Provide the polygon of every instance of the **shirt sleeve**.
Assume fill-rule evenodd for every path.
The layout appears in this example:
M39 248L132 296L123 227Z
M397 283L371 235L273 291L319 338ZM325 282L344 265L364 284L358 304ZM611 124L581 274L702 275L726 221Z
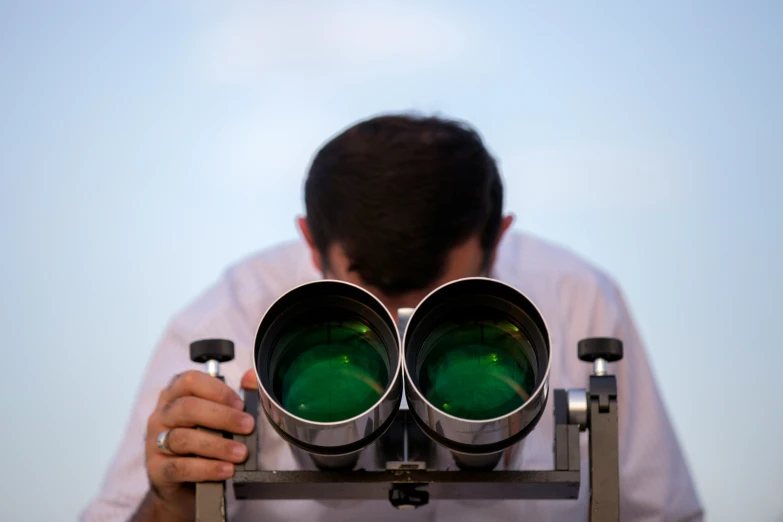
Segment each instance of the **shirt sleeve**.
M621 291L614 285L610 285L612 296L611 302L614 313L607 314L614 317L610 335L622 339L624 346L624 358L611 366L617 375L618 393L618 414L620 481L620 520L631 522L679 522L703 520L704 513L679 442L665 408L647 358L645 347Z
M98 494L81 513L80 522L117 522L126 521L134 514L149 488L149 483L146 475L144 450L147 421L156 406L159 394L178 373L197 367L189 358L189 343L170 326L158 344L149 362L139 390L123 437L104 478Z

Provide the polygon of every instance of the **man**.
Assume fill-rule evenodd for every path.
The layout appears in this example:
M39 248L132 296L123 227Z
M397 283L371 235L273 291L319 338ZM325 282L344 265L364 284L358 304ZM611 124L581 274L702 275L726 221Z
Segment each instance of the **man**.
M193 482L231 478L234 465L246 459L247 449L239 443L193 430L196 425L245 434L254 427L234 389L255 386L251 358L258 319L275 299L298 284L324 277L352 282L374 293L391 310L415 306L428 292L446 282L463 277L483 275L499 279L521 290L537 304L551 329L551 388L586 387L591 367L576 358L577 341L588 336L613 336L625 341L625 357L611 368L618 378L621 517L624 521L687 521L703 519L700 504L649 367L645 350L619 290L607 276L563 249L510 229L512 217L502 215L503 185L495 162L476 133L464 124L436 118L389 115L362 121L330 140L313 159L305 186L306 217L298 221L304 241L269 249L232 266L215 286L172 320L152 357L124 438L98 497L82 513L82 522L159 521L193 520ZM579 500L476 502L436 501L414 512L397 512L386 502L234 501L229 487L229 521L326 520L501 520L584 521L588 520L587 453L583 436L583 484ZM551 402L536 429L500 465L513 469L552 469L553 418ZM221 366L227 384L207 376L189 359L189 342L210 336L231 339L237 347L235 360ZM301 462L261 415L259 427L261 469L297 469ZM159 448L159 438L167 433L166 444Z

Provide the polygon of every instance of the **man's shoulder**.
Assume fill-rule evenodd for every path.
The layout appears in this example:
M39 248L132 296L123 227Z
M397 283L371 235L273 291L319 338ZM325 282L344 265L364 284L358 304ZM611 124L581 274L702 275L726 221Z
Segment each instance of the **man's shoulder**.
M312 264L307 245L300 241L293 240L280 243L252 252L228 265L216 280L190 302L175 316L174 321L181 324L193 325L210 323L229 315L236 320L243 318L250 324L254 325L269 305L278 297L294 287L317 278L318 274Z
M581 383L584 376L585 367L576 357L572 357L574 349L579 340L589 337L616 336L618 329L628 318L626 305L621 289L605 271L586 258L556 243L538 238L528 234L516 233L511 237L498 256L497 277L521 291L534 303L546 320L552 341L559 351L558 363L553 365L553 377L559 381Z
M313 266L309 249L303 241L297 240L292 240L276 244L250 254L229 266L223 277L240 286L239 291L252 294L259 290L281 294L298 285L317 278L318 274Z
M562 245L527 232L519 231L511 231L499 247L496 268L499 277L513 284L525 286L534 284L560 288L568 287L580 293L592 293L599 292L605 296L614 295L618 289L616 282L605 270L585 257Z

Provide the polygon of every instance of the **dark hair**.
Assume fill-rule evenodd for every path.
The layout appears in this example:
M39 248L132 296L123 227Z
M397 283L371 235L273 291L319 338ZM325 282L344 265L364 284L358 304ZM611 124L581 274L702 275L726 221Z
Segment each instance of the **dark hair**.
M486 149L479 134L465 123L434 117L421 117L409 115L383 115L359 122L328 141L313 158L305 185L305 202L308 222L314 243L326 261L328 247L335 243L340 244L363 281L389 295L426 287L443 274L447 253L475 234L479 234L487 265L498 236L502 217L503 187L495 161Z

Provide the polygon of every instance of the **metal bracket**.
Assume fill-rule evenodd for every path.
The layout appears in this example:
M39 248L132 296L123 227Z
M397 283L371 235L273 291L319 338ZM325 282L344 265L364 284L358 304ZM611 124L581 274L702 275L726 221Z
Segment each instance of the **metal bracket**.
M567 424L567 417L564 422L557 422L554 441L557 468L550 471L437 471L422 469L388 469L380 471L258 471L257 459L250 459L238 467L232 482L235 495L238 500L308 499L321 500L351 499L358 500L388 500L399 509L412 509L428 503L430 499L577 499L580 485L580 465L579 426ZM245 411L258 417L258 392L245 390ZM257 455L257 436L255 432L245 437L234 437L249 446L251 455ZM556 417L560 396L565 397L565 390L555 390ZM200 522L223 522L219 519L205 519ZM416 458L411 448L410 457ZM401 411L398 415L403 416L408 413ZM418 459L407 463L419 463Z
M256 426L249 435L236 435L232 438L237 441L246 445L248 449L248 457L244 462L235 466L236 472L247 471L256 471L258 468L258 432ZM259 393L255 390L243 390L244 394L244 412L254 417L257 425L259 415Z
M225 492L226 484L223 480L218 482L204 482L195 484L195 496L196 500L195 509L195 522L226 522L226 499ZM208 361L208 367L214 367L212 375L220 380L224 380L223 376L217 375L217 361ZM197 427L198 430L217 435L224 435L219 432L201 427Z
M619 466L618 443L617 388L615 376L611 375L590 376L589 405L589 449L591 496L590 522L615 522L619 520Z
M555 465L555 470L564 470L579 471L581 459L580 451L579 436L580 426L569 423L568 395L566 390L560 389L554 390L555 414L555 436L554 443Z
M232 483L236 499L269 500L300 499L325 500L387 500L397 509L414 509L428 503L431 498L448 500L459 499L577 499L580 487L580 462L579 425L571 423L567 390L555 389L554 395L555 434L554 443L555 469L550 471L439 471L419 469L419 459L410 452L398 462L418 465L378 471L270 471L258 469L258 431L245 436L235 436L235 440L245 443L249 449L248 459L237 467ZM619 475L617 419L617 389L614 375L590 376L590 388L588 392L588 425L590 469L590 522L619 522ZM226 522L225 482L196 484L196 522ZM260 414L258 391L246 390L244 394L245 411L258 419ZM397 415L407 415L408 411L400 411Z

